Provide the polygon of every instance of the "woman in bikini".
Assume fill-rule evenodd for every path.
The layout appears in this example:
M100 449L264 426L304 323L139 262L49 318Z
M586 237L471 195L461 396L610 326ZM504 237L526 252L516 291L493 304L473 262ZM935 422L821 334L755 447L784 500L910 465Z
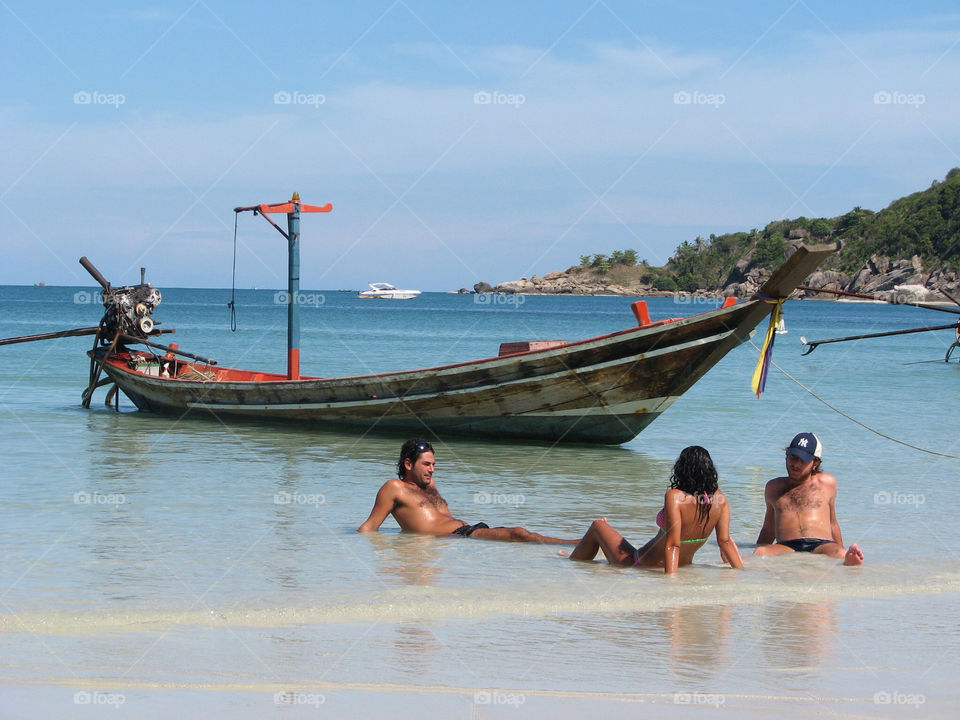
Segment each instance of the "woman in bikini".
M708 452L700 446L690 446L682 451L673 468L670 485L664 497L664 506L657 515L658 534L641 548L635 548L603 518L595 520L570 555L571 560L592 561L601 549L610 563L622 566L663 567L666 574L674 573L679 566L690 564L695 553L715 531L722 559L736 569L743 567L739 550L729 534L730 508L728 501L718 487L718 474Z

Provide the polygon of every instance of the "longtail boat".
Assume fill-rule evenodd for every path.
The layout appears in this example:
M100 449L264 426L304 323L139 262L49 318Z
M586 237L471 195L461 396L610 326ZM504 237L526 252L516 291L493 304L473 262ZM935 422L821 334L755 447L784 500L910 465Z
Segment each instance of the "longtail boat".
M299 259L300 215L304 212L329 212L332 207L303 205L296 193L288 203L234 208L262 215L288 240L288 349L286 374L219 367L215 362L148 339L160 333L150 315L160 300L160 292L148 284L113 289L85 257L80 260L104 288L103 301L107 310L98 328L81 329L96 336L91 357L90 381L82 400L87 407L95 388L112 383L106 403L116 398L117 387L142 411L180 416L190 414L291 421L301 425L488 437L608 444L619 444L633 439L728 353L746 340L762 320L772 314L771 337L782 302L837 246L799 246L753 298L741 302L729 297L721 308L688 317L651 322L644 300L633 303L636 325L620 331L583 340L502 343L498 356L428 368L339 377L302 377L299 371ZM268 216L273 213L287 214L286 232ZM132 344L143 344L147 350L131 349Z

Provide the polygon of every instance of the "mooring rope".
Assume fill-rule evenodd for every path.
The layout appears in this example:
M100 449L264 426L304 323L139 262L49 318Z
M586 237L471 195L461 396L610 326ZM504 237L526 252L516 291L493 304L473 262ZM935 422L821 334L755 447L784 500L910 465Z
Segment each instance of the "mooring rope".
M877 435L893 442L925 453L950 459L955 459L960 460L960 457L949 454L927 449L892 437L881 432L858 420L834 406L813 391L771 359L770 364L799 386L814 398L822 403L835 412L854 423ZM752 340L747 340L759 353L760 349Z
M239 213L235 213L235 225L233 243L233 255L232 278L231 299L228 305L230 312L230 327L232 332L236 332L237 328L235 300L236 278L237 235L238 231L238 221Z

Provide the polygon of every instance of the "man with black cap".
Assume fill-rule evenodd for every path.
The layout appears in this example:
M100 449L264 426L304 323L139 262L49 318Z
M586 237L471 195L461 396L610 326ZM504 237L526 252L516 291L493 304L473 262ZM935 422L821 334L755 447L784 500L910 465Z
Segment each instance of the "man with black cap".
M765 489L766 512L762 528L757 539L756 555L774 555L796 552L809 552L843 559L845 565L859 565L863 563L864 555L855 543L845 549L835 511L836 483L834 476L821 471L822 445L814 433L800 433L795 436L786 450L787 477L778 477L768 482Z

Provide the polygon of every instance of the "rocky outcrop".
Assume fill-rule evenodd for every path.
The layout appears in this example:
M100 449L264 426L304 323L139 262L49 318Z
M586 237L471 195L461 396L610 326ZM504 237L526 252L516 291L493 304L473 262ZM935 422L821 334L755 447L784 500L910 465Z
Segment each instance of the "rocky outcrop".
M910 259L893 260L874 255L852 276L836 270L818 270L807 278L804 284L811 287L860 293L874 296L880 299L897 298L914 301L945 301L947 297L936 291L941 288L960 300L960 276L953 270L926 271L918 255ZM502 283L495 286L482 282L474 286L475 293L604 295L637 296L672 296L675 292L659 290L648 284L632 283L623 285L578 266L564 270ZM719 287L683 294L693 296L719 296L745 298L753 295L771 275L771 269L750 266L753 257L752 252L739 261ZM834 294L805 291L800 295L810 298L835 298ZM795 243L788 252L792 253L805 236L790 234Z
M578 267L572 267L562 271L553 271L541 277L536 275L518 280L500 283L492 288L491 292L511 294L556 294L636 296L654 294L659 294L648 285L622 285L594 273L585 271Z
M892 260L888 258L874 255L851 277L835 271L819 271L808 279L807 285L870 295L883 300L898 299L910 301L943 301L947 298L938 291L941 287L953 296L958 287L957 273L949 270L926 271L919 256L914 256L910 259Z

